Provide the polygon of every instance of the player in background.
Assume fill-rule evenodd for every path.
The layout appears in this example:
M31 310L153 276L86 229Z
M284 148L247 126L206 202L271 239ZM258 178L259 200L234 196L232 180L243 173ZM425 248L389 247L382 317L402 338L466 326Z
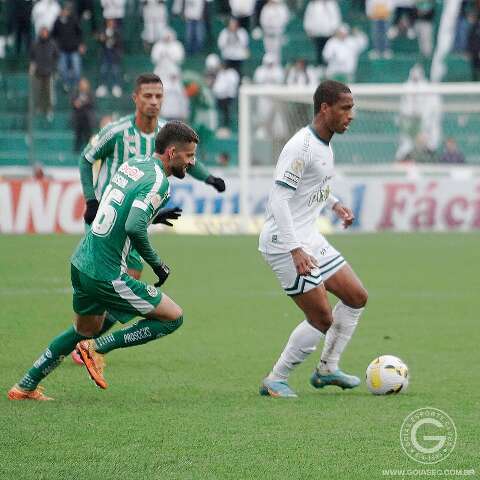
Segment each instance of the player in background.
M132 97L136 107L135 113L124 117L105 126L98 134L93 137L82 153L79 161L81 183L86 205L84 220L88 226L93 222L104 191L110 180L122 163L133 157L153 154L155 138L165 121L159 118L163 99L163 85L160 78L156 74L146 73L137 77L134 91ZM201 162L196 161L195 165L189 166L188 173L197 179L211 185L219 192L223 192L226 184L222 178L212 176ZM136 251L132 250L127 261L129 274L135 278L140 279L143 266L143 262ZM170 219L177 219L181 213L181 208L173 207L160 212L154 223L162 223L171 226ZM104 325L104 332L109 329L117 322L113 316L107 315ZM97 161L101 163L96 181L94 183L93 166ZM74 350L72 357L77 364L83 363Z
M311 385L317 389L333 384L344 388L355 388L360 382L358 377L347 375L338 368L339 360L354 331L367 301L367 292L354 272L341 255L318 231L315 225L318 216L325 206L332 209L346 228L355 220L352 212L330 193L330 181L334 175L334 156L330 142L335 133L344 134L353 118L354 103L350 89L342 83L328 80L321 83L314 93L314 117L312 123L298 131L285 145L279 157L275 173L275 183L270 193L267 209L267 219L260 236L259 249L279 280L285 291L303 312L306 318L294 329L280 357L260 387L260 394L275 397L297 397L288 384L288 378L293 369L315 351L321 339L325 337L324 347L317 367L310 378ZM328 291L340 299L332 311L327 298Z
M183 310L171 299L156 288L165 282L169 274L169 269L150 244L146 229L169 199L169 183L166 177L173 175L178 178L184 178L186 171L194 165L196 148L199 140L197 134L183 122L168 122L156 136L154 155L132 158L123 163L113 176L103 195L97 214L90 229L80 242L71 258L71 279L73 290L74 325L56 337L19 382L10 389L7 396L12 400L50 400L38 385L76 346L91 377L100 388L107 388L103 375L103 355L117 348L126 348L146 343L170 334L180 327L183 321ZM159 278L155 286L148 285L127 274L126 258L131 247L135 248ZM90 340L101 332L107 309L121 322L125 323L135 316L144 317L139 322L110 334Z

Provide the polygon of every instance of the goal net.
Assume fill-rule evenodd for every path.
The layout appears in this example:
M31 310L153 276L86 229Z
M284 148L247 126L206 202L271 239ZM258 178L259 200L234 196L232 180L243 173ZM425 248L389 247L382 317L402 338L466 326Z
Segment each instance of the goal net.
M355 118L348 131L342 135L335 135L333 142L336 166L343 174L360 175L374 175L380 172L398 173L399 168L407 164L415 164L420 172L448 172L452 166L450 162L463 156L467 165L480 165L480 85L472 83L451 84L411 83L402 84L365 84L351 85L355 106ZM240 202L240 213L247 217L252 214L252 203L249 195L260 177L271 176L279 154L284 145L293 134L312 120L314 87L250 85L243 85L240 90L239 122ZM446 140L453 151L445 155ZM461 155L454 154L455 144Z

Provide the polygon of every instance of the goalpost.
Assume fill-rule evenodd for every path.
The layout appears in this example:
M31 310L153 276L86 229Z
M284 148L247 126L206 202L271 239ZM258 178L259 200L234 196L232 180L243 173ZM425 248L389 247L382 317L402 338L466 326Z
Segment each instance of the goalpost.
M461 169L465 174L479 176L480 164L480 83L449 83L407 82L403 84L356 84L351 86L355 104L355 118L348 131L343 135L335 135L332 143L338 172L342 175L408 175L414 170L416 175L434 175L447 176ZM239 146L240 214L246 225L258 211L258 206L253 206L252 197L258 187L257 181L263 179L260 185L265 186L265 177L271 178L279 154L283 146L296 131L311 122L313 111L313 100L314 86L272 86L247 84L241 86L239 98ZM453 167L440 161L446 139L454 139L466 160L466 164Z

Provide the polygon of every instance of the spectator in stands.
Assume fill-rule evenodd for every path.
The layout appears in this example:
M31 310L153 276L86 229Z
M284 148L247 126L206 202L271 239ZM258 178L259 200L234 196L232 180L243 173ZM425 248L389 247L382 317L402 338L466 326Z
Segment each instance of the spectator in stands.
M15 46L16 56L20 55L22 48L22 44L24 44L26 53L29 54L31 43L31 26L32 0L16 0L10 4L10 20L11 24L9 27L10 31L15 35Z
M282 61L281 52L284 40L284 34L289 18L289 11L283 0L269 0L263 8L260 15L260 24L262 29L264 46L265 53L269 53L276 56L279 64Z
M206 85L210 88L212 88L217 74L221 66L221 60L217 54L212 53L207 56L205 62L205 71L204 76Z
M281 113L279 104L275 102L271 99L266 97L259 97L256 103L256 122L255 129L258 138L277 137L282 137L281 133L284 129L283 127L284 121ZM266 53L262 59L262 63L255 71L253 79L254 83L262 85L279 85L284 83L285 77L285 73L276 56L270 53Z
M402 97L400 102L399 129L400 134L398 147L395 155L398 162L409 158L412 151L417 150L417 157L419 156L418 152L427 151L434 152L439 148L441 140L442 110L442 101L440 95L432 93L426 93L422 90L428 86L428 80L425 76L424 68L421 65L417 64L411 68L406 85L409 91ZM425 148L421 145L426 144Z
M299 57L295 62L287 71L285 84L290 85L317 85L319 80L317 72L312 66L308 65L305 59Z
M407 38L412 39L416 37L414 26L416 15L416 7L415 9L416 0L395 0L396 7L394 13L392 24L387 33L389 39L396 39L400 33L406 33Z
M188 121L189 115L189 100L184 87L181 71L178 67L176 70L171 69L166 74L162 76L163 90L164 94L162 106L162 118L169 120L177 120Z
M72 97L72 106L73 110L72 115L72 122L75 134L74 152L79 153L90 139L95 128L95 121L94 100L89 81L85 78L81 78L78 84L78 86Z
M113 19L107 19L104 31L99 35L99 40L102 45L102 61L100 69L101 83L96 92L96 97L105 97L108 91L107 87L111 88L112 95L118 99L122 94L121 81L121 63L123 54L122 39L119 31L116 27L116 21Z
M182 14L185 20L185 47L188 56L193 55L203 50L205 39L205 20L204 13L206 5L205 0L190 0L186 1L182 0L174 0L172 8L172 12L177 15Z
M323 53L324 58L327 63L326 76L329 78L344 82L353 82L354 80L360 54L365 50L368 44L367 36L359 30L353 29L351 33L348 25L343 24L337 31L334 37L328 40L325 46Z
M157 41L153 47L151 53L151 59L154 66L154 73L162 79L171 72L177 73L179 70L185 56L185 51L183 45L177 40L175 32L172 29L168 28L163 31L161 40Z
M56 20L52 32L52 36L57 43L60 51L59 67L59 71L64 90L67 92L76 87L81 75L81 56L85 51L85 47L82 42L82 31L79 21L74 12L72 2L66 2L62 8L60 14Z
M472 76L473 81L480 81L480 15L477 15L473 24L472 24L470 32L468 38L467 46L470 57Z
M341 25L342 19L340 9L336 0L310 0L305 11L303 26L307 35L313 40L315 46L317 65L325 65L323 54L323 50L327 42L335 33Z
M416 14L415 29L417 36L421 54L427 59L431 57L433 50L433 24L435 16L435 0L417 0L416 7Z
M119 31L120 35L123 27L123 23L125 15L126 0L101 0L101 5L103 9L103 17L106 26L107 20L114 20L116 27Z
M55 41L51 38L48 26L41 28L39 36L32 46L31 53L31 60L29 72L33 77L34 93L34 103L36 111L45 114L50 122L53 118L53 76L56 72L59 55L59 51Z
M457 164L465 164L465 157L463 153L459 149L456 140L451 137L446 139L444 149L440 157L439 161L440 163Z
M229 4L232 16L237 19L240 27L245 29L249 34L251 26L251 21L254 13L255 7L255 0L229 0Z
M216 133L219 138L228 138L231 134L231 111L238 94L238 89L240 78L237 71L225 62L220 65L220 67L215 78L212 89L220 115L219 127Z
M392 53L387 35L390 20L395 4L395 0L367 0L366 5L366 13L371 23L371 36L373 45L373 49L369 53L369 58L373 60L382 57L388 59L392 58Z
M468 45L468 37L470 29L475 17L470 10L471 10L471 0L463 0L461 6L457 21L455 34L454 47L455 51L463 53L467 51Z
M143 23L144 25L142 35L143 40L147 49L151 48L153 44L162 39L164 32L168 27L168 14L165 0L141 0L143 17Z
M227 152L220 152L217 158L217 164L220 166L225 167L229 166L230 162L230 154Z
M231 67L235 69L241 78L242 72L242 65L249 55L249 39L247 31L239 26L238 20L230 18L228 26L221 31L218 38L218 47L220 51L222 59L228 67Z
M33 6L32 13L32 20L34 27L35 36L38 37L40 33L40 29L43 27L46 27L50 33L57 18L60 13L61 9L60 5L57 0L40 0Z
M428 138L426 134L420 131L416 137L415 141L415 145L412 151L407 154L403 161L406 161L418 163L435 163L437 159L435 150L431 149L428 143Z
M94 0L76 0L75 4L76 6L76 11L77 17L81 20L90 21L91 29L92 33L97 31L97 26L95 14L95 9Z

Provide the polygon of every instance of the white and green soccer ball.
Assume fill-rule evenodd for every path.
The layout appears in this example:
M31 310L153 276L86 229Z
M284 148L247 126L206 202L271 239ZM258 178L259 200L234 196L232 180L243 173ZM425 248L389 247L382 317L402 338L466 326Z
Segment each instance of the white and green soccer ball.
M374 359L369 365L366 371L366 384L371 393L378 395L396 394L400 392L403 392L407 389L409 381L409 374L407 365L398 357L391 355L383 355Z

